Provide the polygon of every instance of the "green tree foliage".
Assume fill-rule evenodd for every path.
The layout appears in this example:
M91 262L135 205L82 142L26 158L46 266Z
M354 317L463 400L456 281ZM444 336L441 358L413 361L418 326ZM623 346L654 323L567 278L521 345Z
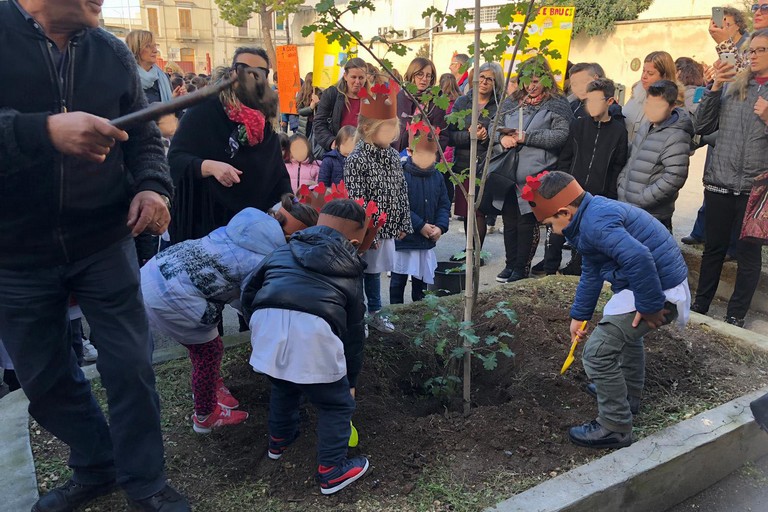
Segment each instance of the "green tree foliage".
M576 6L576 12L574 26L574 33L581 33L591 36L596 36L612 32L615 26L615 22L635 20L640 13L648 9L654 0L542 0L542 6Z
M234 26L243 26L255 13L259 15L261 23L263 43L273 66L275 66L276 52L272 36L272 15L278 11L284 16L291 13L295 13L302 4L304 0L214 0L220 11L221 18Z

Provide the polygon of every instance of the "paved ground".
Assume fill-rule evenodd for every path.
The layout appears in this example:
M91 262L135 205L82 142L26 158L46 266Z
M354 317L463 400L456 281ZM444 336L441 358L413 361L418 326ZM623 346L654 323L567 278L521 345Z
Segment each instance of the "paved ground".
M747 465L701 493L670 509L666 512L763 512L768 510L768 456Z

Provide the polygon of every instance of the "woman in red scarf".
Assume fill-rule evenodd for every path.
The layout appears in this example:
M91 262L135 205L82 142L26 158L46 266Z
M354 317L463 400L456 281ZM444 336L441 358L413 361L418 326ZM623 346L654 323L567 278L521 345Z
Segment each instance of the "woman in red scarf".
M168 156L176 191L170 230L172 243L204 237L215 229L226 225L236 213L247 207L254 207L265 212L279 201L282 195L291 192L290 180L284 163L278 137L272 128L272 119L277 115L277 97L268 84L269 62L266 52L260 48L238 48L233 59L233 68L246 66L254 82L247 90L240 83L186 111L173 138ZM220 78L230 73L230 68L217 71Z

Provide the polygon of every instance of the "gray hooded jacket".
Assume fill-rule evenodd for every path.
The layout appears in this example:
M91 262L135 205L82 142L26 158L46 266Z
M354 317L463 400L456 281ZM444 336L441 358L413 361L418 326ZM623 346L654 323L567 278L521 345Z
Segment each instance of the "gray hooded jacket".
M682 108L675 108L670 118L659 126L653 126L647 121L641 125L632 142L630 158L619 176L618 185L618 199L644 209L660 220L671 219L679 192L687 179L693 131L693 124L687 113Z

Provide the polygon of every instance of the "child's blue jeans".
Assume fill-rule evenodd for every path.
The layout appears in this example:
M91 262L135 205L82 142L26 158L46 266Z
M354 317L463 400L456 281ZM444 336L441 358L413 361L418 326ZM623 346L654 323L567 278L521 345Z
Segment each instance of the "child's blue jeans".
M268 424L270 436L285 439L293 439L298 431L299 425L299 405L302 394L306 395L310 403L315 407L317 414L317 424L318 464L324 466L336 466L346 457L351 430L351 420L355 407L355 401L351 396L349 382L346 376L336 382L320 384L299 384L271 377L272 387Z
M364 273L364 288L367 305L367 309L369 313L376 313L382 309L381 292L381 281L379 273L374 274Z

